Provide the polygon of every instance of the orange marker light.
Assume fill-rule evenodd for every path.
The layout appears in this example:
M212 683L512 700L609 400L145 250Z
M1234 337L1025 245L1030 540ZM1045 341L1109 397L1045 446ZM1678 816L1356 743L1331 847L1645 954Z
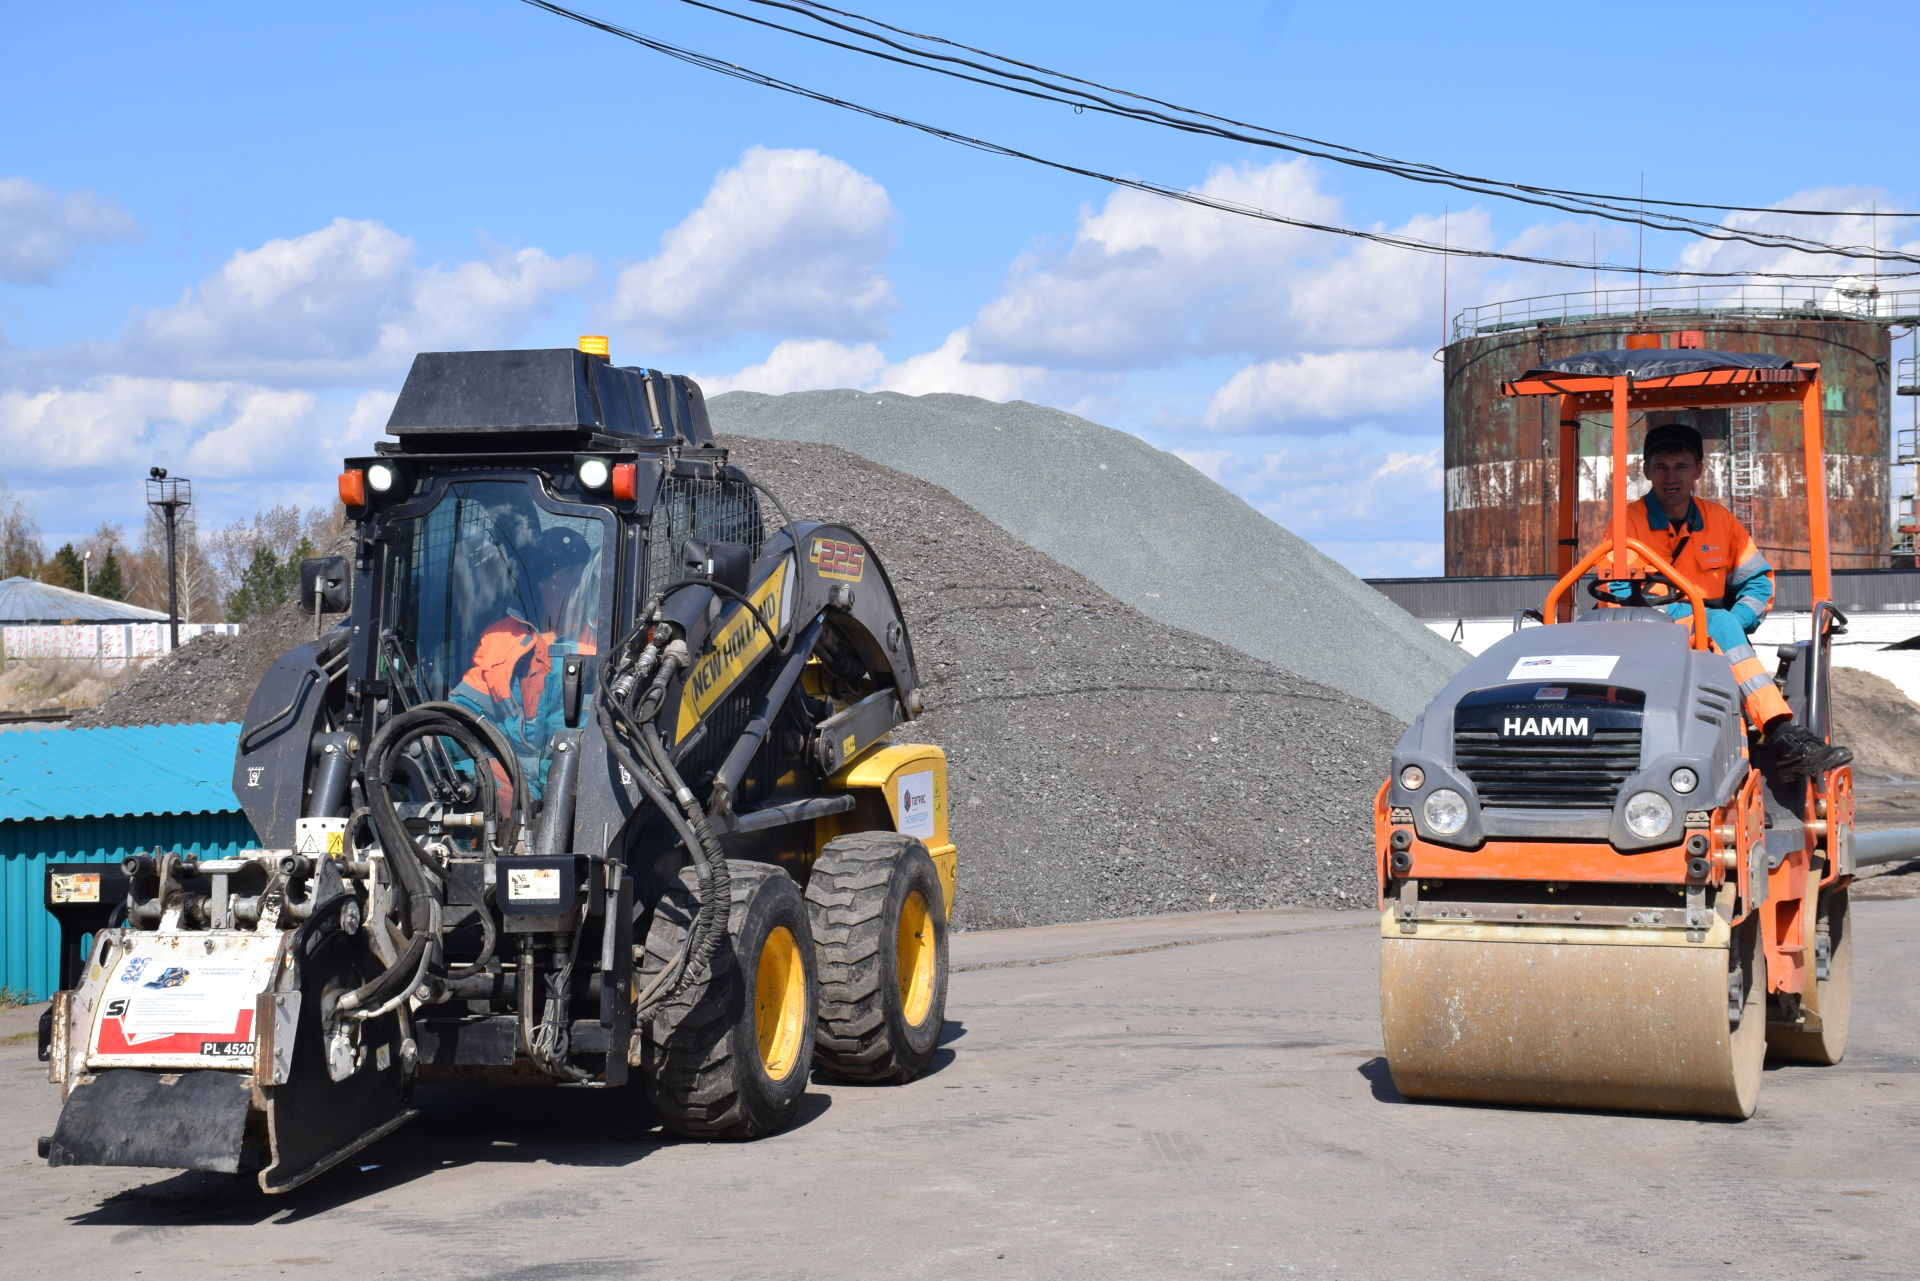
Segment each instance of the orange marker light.
M584 353L609 358L609 342L606 335L580 335L577 348Z
M338 493L343 504L349 507L365 507L367 501L365 475L364 471L357 469L343 471L338 477Z
M614 466L612 473L611 491L615 498L626 501L633 501L637 496L637 463L622 463Z

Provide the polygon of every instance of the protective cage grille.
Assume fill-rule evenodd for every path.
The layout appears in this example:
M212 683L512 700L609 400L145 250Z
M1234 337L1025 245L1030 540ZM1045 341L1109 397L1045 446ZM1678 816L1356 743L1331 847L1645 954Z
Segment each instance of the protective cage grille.
M647 593L656 593L686 577L681 555L688 539L745 543L756 560L760 554L767 534L758 496L749 482L735 478L711 479L671 474L665 479L653 512L648 551Z
M1611 809L1626 778L1640 767L1641 732L1639 728L1597 729L1591 739L1554 741L1504 739L1494 730L1455 729L1453 760L1473 784L1483 808L1540 808Z

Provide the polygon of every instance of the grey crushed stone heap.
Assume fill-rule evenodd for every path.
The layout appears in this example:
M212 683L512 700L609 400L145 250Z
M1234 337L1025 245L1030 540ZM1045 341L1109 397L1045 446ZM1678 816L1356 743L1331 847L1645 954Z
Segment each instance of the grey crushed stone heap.
M776 492L795 517L839 519L875 546L904 605L928 711L900 735L941 745L949 753L952 826L961 866L956 921L977 928L1275 905L1372 906L1371 804L1403 724L1374 707L1211 640L1150 619L1019 540L939 488L823 445L724 438L735 459Z
M961 866L954 920L963 929L1277 905L1372 906L1371 801L1403 725L1377 708L1213 641L1151 619L1020 541L942 489L827 446L727 438L735 458L778 494L795 517L842 520L873 542L901 598L919 663L928 712L901 735L941 745L949 753L952 824ZM80 724L240 720L257 679L280 653L312 636L313 622L290 606L236 637L202 637L147 669Z
M1323 554L1178 458L1131 435L1061 411L1025 402L997 403L958 394L907 395L837 390L769 395L737 391L709 403L716 430L755 437L825 442L938 485L1032 546L1071 567L1123 602L1164 623L1200 633L1410 721L1466 660L1463 653Z

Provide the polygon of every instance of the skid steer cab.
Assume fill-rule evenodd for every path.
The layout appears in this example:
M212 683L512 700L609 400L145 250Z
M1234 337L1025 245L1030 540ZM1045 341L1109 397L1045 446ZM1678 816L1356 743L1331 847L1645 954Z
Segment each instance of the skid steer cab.
M239 740L233 787L265 848L214 861L158 850L125 861L125 902L93 930L86 952L68 931L68 988L56 996L42 1047L65 1104L41 1154L50 1162L254 1171L267 1192L289 1189L408 1120L415 1086L440 1081L555 1084L641 1093L667 1128L690 1137L757 1138L789 1124L813 1070L851 1081L907 1082L930 1070L942 1029L955 868L944 753L895 737L922 709L913 651L895 593L875 548L849 527L792 519L714 443L699 387L684 377L612 365L600 341L578 349L420 354L374 454L348 460L338 486L353 526L350 552L303 566L302 602L344 621L278 660L255 693Z
M1535 619L1477 656L1444 688L1397 745L1375 817L1382 913L1381 994L1385 1049L1396 1088L1411 1097L1743 1117L1755 1111L1765 1058L1830 1065L1843 1055L1849 1027L1851 934L1847 892L1854 870L1852 771L1843 767L1806 777L1785 770L1743 716L1743 701L1770 678L1763 668L1744 685L1707 633L1707 608L1723 606L1628 530L1628 424L1649 412L1776 404L1801 410L1813 602L1807 638L1782 649L1775 682L1799 725L1828 739L1830 641L1846 624L1830 595L1819 367L1733 352L1643 348L1589 353L1529 371L1505 386L1508 395L1559 398L1559 579ZM1610 519L1577 561L1581 416L1612 416ZM1591 570L1591 608L1575 617L1575 588ZM1692 616L1684 627L1657 607L1685 600Z

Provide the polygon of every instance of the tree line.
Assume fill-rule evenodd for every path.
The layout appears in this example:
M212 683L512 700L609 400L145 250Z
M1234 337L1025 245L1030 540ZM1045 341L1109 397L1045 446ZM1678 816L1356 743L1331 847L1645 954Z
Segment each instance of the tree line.
M297 593L300 561L328 550L344 530L344 513L336 506L309 508L283 503L203 534L194 520L192 507L183 510L176 528L179 612L183 621L251 622L277 609ZM166 528L160 512L148 507L136 541L119 522L103 522L91 535L47 551L35 513L0 480L0 578L22 577L165 613L168 607Z

